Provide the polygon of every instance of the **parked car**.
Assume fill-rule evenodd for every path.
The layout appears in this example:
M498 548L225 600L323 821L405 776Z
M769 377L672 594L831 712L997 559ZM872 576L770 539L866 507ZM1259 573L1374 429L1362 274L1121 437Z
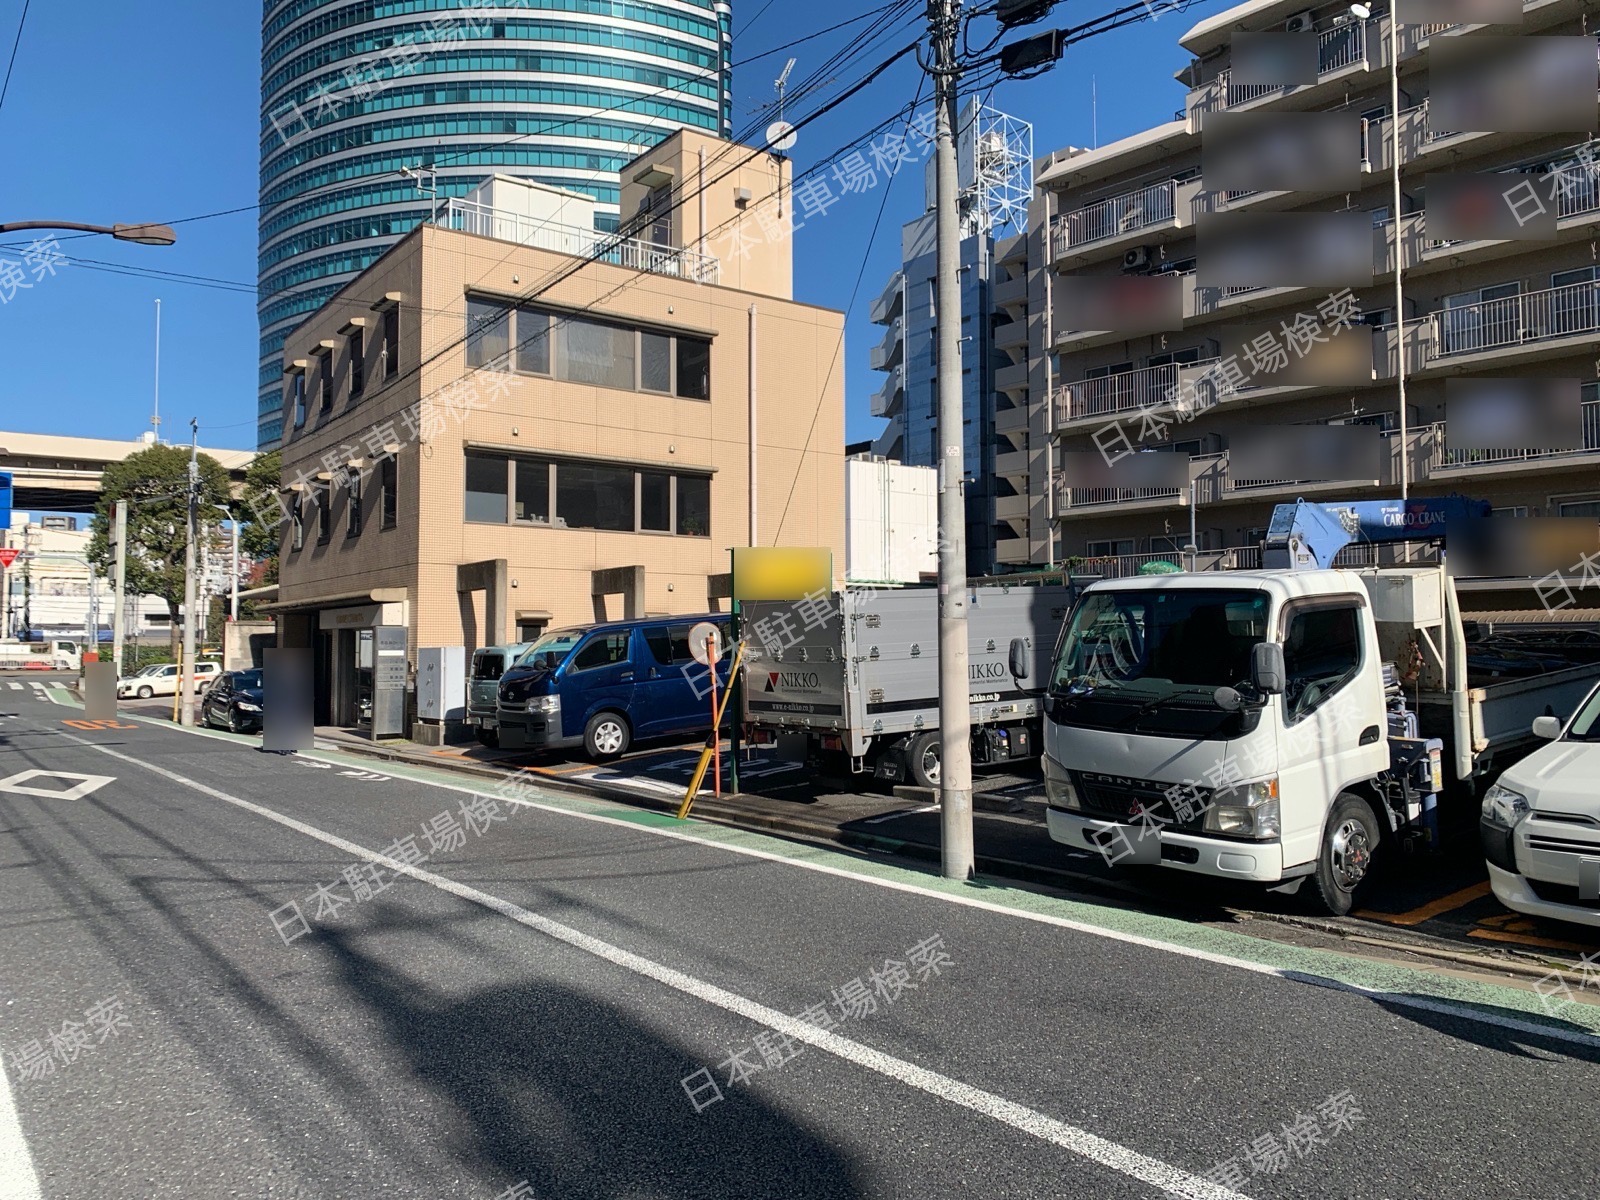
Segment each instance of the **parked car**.
M696 622L710 621L726 631L729 617L710 613L703 616L657 618L582 626L550 632L530 647L500 680L496 704L500 743L504 748L552 749L579 746L595 761L619 757L635 739L696 733L710 729L710 674L690 655L689 634ZM726 685L731 653L724 637L725 653L718 663L719 687Z
M498 746L498 719L496 713L499 681L507 671L534 643L517 643L509 645L478 648L473 654L468 679L468 723L475 727L478 740L486 746Z
M1494 895L1513 911L1600 928L1600 689L1597 685L1565 727L1553 715L1537 718L1532 732L1553 741L1507 769L1485 794L1481 806L1480 831Z
M261 730L263 721L263 672L260 668L242 671L224 673L206 690L202 701L201 712L202 722L209 727L223 727L236 734Z
M136 675L119 679L117 686L118 698L133 698L146 699L156 696L177 694L179 679L177 664L160 664ZM222 674L221 664L216 662L198 662L194 664L193 677L197 686L202 688Z

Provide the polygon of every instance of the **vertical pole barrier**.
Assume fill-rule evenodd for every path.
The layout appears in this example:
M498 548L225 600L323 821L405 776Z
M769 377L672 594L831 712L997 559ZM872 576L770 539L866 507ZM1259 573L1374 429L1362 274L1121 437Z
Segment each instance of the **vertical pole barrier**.
M708 635L706 646L711 688L711 701L714 793L720 799L721 793L720 726L722 707L718 698L718 684L716 674L718 658L717 653L717 638L713 635Z

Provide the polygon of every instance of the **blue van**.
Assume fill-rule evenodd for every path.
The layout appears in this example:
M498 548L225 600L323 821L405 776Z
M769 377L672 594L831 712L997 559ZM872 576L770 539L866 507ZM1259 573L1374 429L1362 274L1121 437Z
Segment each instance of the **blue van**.
M695 624L707 620L722 629L724 652L718 663L718 688L727 686L731 651L727 614L656 618L573 627L549 632L527 649L500 679L496 711L500 748L543 750L581 746L592 760L620 757L634 739L708 732L711 727L709 673L690 655L689 634Z

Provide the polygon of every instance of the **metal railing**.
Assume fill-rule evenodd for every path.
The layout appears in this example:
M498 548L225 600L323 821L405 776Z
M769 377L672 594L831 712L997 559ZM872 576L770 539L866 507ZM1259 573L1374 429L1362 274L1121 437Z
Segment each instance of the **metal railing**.
M1162 562L1187 569L1188 556L1179 551L1157 553L1099 556L1089 556L1071 568L1074 574L1080 573L1114 579L1137 576L1142 568L1151 563ZM1261 546L1249 546L1212 550L1202 550L1197 553L1194 566L1196 571L1258 570L1261 565Z
M1367 61L1367 22L1354 21L1322 32L1318 37L1318 76L1326 75ZM1246 104L1275 92L1287 92L1292 88L1274 84L1233 84L1231 67L1217 75L1224 108L1231 108Z
M1437 359L1600 332L1600 281L1585 281L1576 284L1471 304L1430 314L1431 340L1429 359Z
M1556 450L1520 449L1449 449L1448 436L1443 423L1434 427L1441 433L1435 442L1433 467L1453 468L1492 464L1560 459L1594 454L1600 450L1600 400L1584 402L1581 406L1582 437L1581 448Z
M1136 191L1110 198L1057 217L1053 229L1054 254L1059 255L1070 249L1135 232L1174 219L1176 182L1168 180Z
M692 251L543 220L452 197L442 209L437 222L447 228L603 262L633 270L715 284L721 275L719 259Z
M1179 386L1183 369L1202 369L1219 361L1214 357L1189 364L1165 364L1061 385L1055 391L1058 421L1064 422L1134 411L1168 404L1173 390Z
M1064 506L1070 509L1101 507L1145 500L1178 498L1186 492L1186 488L1139 488L1135 489L1108 487L1070 488L1064 493Z

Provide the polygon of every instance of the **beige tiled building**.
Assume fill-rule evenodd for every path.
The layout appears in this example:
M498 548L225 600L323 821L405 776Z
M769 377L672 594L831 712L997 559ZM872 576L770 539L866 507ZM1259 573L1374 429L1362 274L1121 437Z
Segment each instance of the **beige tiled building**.
M636 160L621 175L625 238L594 233L586 197L516 180L492 179L465 201L452 201L345 288L287 340L283 483L300 516L288 526L277 609L284 644L316 649L323 720L354 722L361 714L376 627L406 626L412 647L498 645L593 619L725 610L730 547L754 544L829 547L841 577L844 564L843 442L842 313L793 302L791 239L766 236L789 210L787 161L685 130Z
M1029 501L1008 557L1037 563L1092 558L1097 571L1128 574L1156 557L1176 561L1194 523L1202 566L1252 565L1274 505L1297 499L1369 499L1399 495L1402 457L1413 497L1468 493L1504 512L1551 516L1600 514L1600 282L1597 276L1600 193L1592 103L1578 132L1457 132L1436 118L1446 95L1437 63L1447 41L1498 35L1596 37L1579 0L1525 0L1520 26L1402 24L1399 33L1401 212L1394 221L1390 25L1385 5L1360 20L1345 3L1310 5L1304 0L1254 0L1200 22L1179 39L1193 61L1178 77L1189 93L1172 121L1093 151L1065 150L1038 161L1031 228L1023 241L996 251L1015 279L997 286L997 302L1011 320L1029 322L1027 363L1001 368L996 385L1026 412L1013 418L1013 452L996 460ZM1315 317L1339 287L1239 286L1207 269L1198 228L1214 215L1240 214L1248 232L1265 231L1274 214L1345 212L1370 225L1371 279L1353 285L1347 352L1372 342L1370 371L1300 382L1253 372L1245 383L1218 373L1217 361L1237 352L1240 331L1285 337L1300 313ZM1216 187L1217 135L1234 113L1343 113L1360 138L1352 178L1291 188ZM1470 378L1565 380L1563 422L1577 434L1559 450L1484 446L1445 426L1447 383ZM1443 230L1441 173L1534 172L1518 203L1524 217L1539 203L1548 209L1545 240L1525 240L1536 224L1466 238ZM1240 445L1265 426L1351 425L1378 444L1373 470L1297 464L1242 473ZM1180 316L1148 334L1079 330L1063 304L1069 277L1151 281ZM1260 32L1300 33L1317 57L1295 85L1236 82L1235 36ZM1107 480L1080 470L1118 422L1134 447L1178 453L1188 465L1158 482ZM1157 426L1142 416L1198 382L1197 416ZM1404 434L1397 385L1397 343L1402 346L1407 377ZM1517 123L1519 103L1503 99L1493 122ZM1397 322L1394 273L1401 261L1405 311Z

